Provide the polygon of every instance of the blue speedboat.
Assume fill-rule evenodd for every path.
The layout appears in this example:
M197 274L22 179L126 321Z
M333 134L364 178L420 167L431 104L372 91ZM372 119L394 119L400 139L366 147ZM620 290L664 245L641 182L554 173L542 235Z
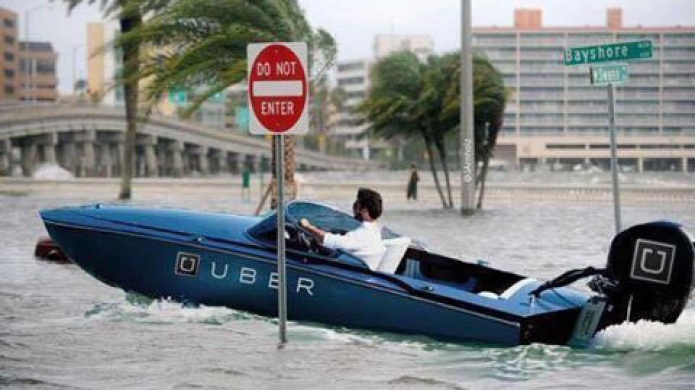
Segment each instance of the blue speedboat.
M662 222L639 225L623 231L613 241L606 270L589 268L571 271L545 283L520 275L436 254L385 228L383 234L387 250L380 263L371 267L347 253L329 250L313 242L297 223L305 217L324 230L338 232L352 230L360 223L340 210L314 202L296 201L286 206L288 318L294 320L429 336L438 339L460 341L477 341L508 345L527 344L532 342L583 345L599 330L622 321L644 319L673 322L678 318L690 295L693 279L693 241L675 224ZM168 298L187 303L225 306L266 316L277 316L278 283L276 254L277 230L275 213L261 218L179 210L96 205L41 211L41 216L50 235L76 264L106 284L153 298ZM591 292L565 287L578 279L592 275Z

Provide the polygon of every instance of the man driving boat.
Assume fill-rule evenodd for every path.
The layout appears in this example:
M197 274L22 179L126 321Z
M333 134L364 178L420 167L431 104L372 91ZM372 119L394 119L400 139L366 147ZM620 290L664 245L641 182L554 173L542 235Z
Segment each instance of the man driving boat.
M365 188L359 188L357 198L353 205L354 218L362 222L359 227L344 234L329 233L318 228L305 219L301 219L301 226L309 232L316 240L320 244L329 249L339 249L349 253L361 259L372 269L376 269L387 248L382 241L381 228L377 221L382 213L382 198L378 192Z

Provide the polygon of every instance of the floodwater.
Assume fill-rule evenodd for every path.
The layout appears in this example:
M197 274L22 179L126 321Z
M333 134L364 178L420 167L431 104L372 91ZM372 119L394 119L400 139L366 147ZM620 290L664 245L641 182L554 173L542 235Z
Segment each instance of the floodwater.
M226 308L212 307L189 308L167 301L148 302L102 284L75 266L41 261L33 257L34 243L46 233L37 213L39 209L109 200L83 193L55 198L51 193L22 196L0 195L0 387L16 388L159 389L171 388L280 389L352 389L587 388L636 389L647 388L690 389L695 387L695 307L690 306L675 325L642 322L609 328L587 349L540 345L512 347L437 342L426 338L289 322L287 346L278 350L277 321ZM570 204L548 203L489 205L488 209L470 218L461 218L456 211L443 211L429 205L399 203L385 212L384 223L397 231L425 242L431 249L468 259L486 259L492 266L540 278L550 278L571 268L603 265L614 229L612 204ZM132 204L247 213L255 206L236 200L171 194L166 197L144 197L135 199ZM677 220L695 233L695 206L684 204L677 205L623 206L623 220L626 225L658 219ZM350 193L341 198L325 200L344 208L350 205Z

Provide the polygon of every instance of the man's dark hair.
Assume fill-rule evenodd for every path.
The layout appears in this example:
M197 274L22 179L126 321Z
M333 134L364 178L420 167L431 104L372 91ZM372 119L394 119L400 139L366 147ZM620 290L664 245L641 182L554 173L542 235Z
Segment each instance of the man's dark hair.
M373 190L366 188L359 188L357 196L357 202L361 207L366 208L370 215L372 219L377 219L381 216L383 208L382 203L382 199L381 195L377 192Z

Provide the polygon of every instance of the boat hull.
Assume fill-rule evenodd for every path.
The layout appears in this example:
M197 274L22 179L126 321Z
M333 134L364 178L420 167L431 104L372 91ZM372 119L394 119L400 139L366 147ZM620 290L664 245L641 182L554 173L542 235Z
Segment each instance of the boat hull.
M277 267L273 254L260 248L227 246L214 248L194 238L191 242L109 230L46 221L47 230L51 236L79 266L96 278L109 285L155 298L168 298L187 303L229 307L271 317L277 316ZM317 264L306 264L302 259L289 256L287 265L288 315L289 320L317 322L343 326L411 334L420 334L443 340L472 340L507 345L516 345L528 341L524 335L530 331L523 318L510 315L502 317L427 299L414 295L398 284L348 271L334 272L333 267Z

